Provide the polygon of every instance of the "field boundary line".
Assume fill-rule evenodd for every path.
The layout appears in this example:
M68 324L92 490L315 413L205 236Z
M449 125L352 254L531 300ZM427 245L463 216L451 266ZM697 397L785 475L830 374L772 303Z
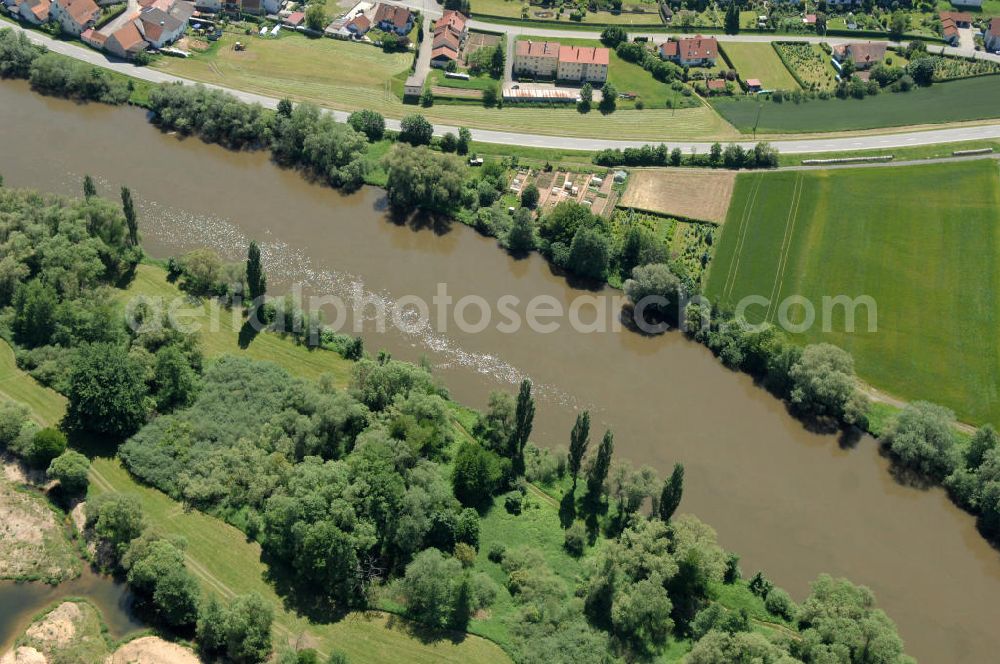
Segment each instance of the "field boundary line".
M796 179L788 214L785 231L780 251L776 274L770 295L767 313L764 321L771 320L771 311L776 297L780 296L780 289L783 284L783 275L790 249L791 242L800 202L804 179L801 173L797 173Z
M730 266L730 271L727 276L723 291L723 299L728 298L731 294L736 282L742 251L744 245L747 232L749 228L753 210L755 206L760 187L764 178L763 173L759 173L753 187L752 193L745 204L738 229L737 244L735 250L734 260Z

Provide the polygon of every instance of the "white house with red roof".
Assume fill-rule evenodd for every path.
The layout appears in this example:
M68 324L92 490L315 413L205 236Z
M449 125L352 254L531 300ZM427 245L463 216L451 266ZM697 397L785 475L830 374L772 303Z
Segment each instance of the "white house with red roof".
M609 49L600 47L570 46L561 45L559 49L556 78L562 81L575 81L602 84L607 81L609 62Z
M23 0L18 6L18 15L22 18L30 23L37 25L45 23L49 20L52 4L50 0Z
M381 30L394 32L400 36L406 36L412 29L414 21L414 15L408 8L394 5L383 2L377 5L374 14L373 23Z
M662 59L673 62L682 66L703 66L710 67L715 66L718 58L718 41L713 37L704 37L699 34L694 37L667 41L660 45L660 54Z
M100 14L100 10L94 0L53 0L50 11L51 19L59 23L62 30L67 33L78 36L88 28L93 27Z

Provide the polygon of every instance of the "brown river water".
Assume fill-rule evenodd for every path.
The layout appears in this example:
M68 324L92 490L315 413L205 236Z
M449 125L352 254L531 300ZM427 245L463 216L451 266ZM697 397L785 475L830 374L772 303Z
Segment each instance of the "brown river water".
M533 439L546 446L566 445L576 409L591 408L597 428L614 428L617 456L652 465L664 476L676 460L688 471L682 510L692 512L718 529L722 544L740 554L745 575L761 569L800 601L819 572L830 572L870 586L900 628L909 652L925 662L993 662L1000 651L1000 555L976 533L973 518L954 507L941 490L919 490L896 484L870 437L845 450L835 437L810 433L787 414L783 405L743 376L726 370L706 349L675 334L647 338L631 332L581 334L564 325L556 332L503 333L492 327L476 334L459 331L364 333L367 349L385 348L402 359L428 358L458 401L482 408L491 389L512 389L521 375L533 378L540 396ZM231 259L242 259L250 237L262 244L272 294L302 283L304 292L349 296L355 287L377 300L416 295L429 300L443 282L455 299L474 293L492 302L509 293L525 301L542 293L565 303L583 293L552 272L539 256L513 261L494 242L461 225L431 228L395 223L385 217L382 191L370 187L349 196L305 181L295 172L276 168L265 153L238 153L160 133L139 110L79 104L37 96L23 83L1 82L0 91L0 170L8 184L78 195L84 173L92 174L103 193L113 196L126 183L140 202L144 244L151 256L164 257L207 244Z

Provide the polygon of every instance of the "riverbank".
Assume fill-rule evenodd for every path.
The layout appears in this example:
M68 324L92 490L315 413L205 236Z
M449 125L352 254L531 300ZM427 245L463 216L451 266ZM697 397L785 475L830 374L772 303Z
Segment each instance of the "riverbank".
M725 370L705 349L672 334L650 339L631 334L577 334L567 329L548 334L465 333L452 327L441 335L379 333L368 323L361 330L369 349L385 348L396 357L418 361L424 354L451 391L468 404L485 408L490 392L530 374L539 397L535 439L553 446L564 443L578 408L591 407L595 420L616 429L619 454L667 473L675 460L684 462L689 480L684 507L717 526L727 547L742 552L744 570L764 569L795 596L823 569L862 581L875 590L919 658L935 661L959 654L971 661L988 660L992 642L991 608L999 590L995 552L976 534L972 518L951 506L941 490L921 491L895 483L871 438L861 438L853 448L841 448L835 438L806 431L748 377ZM8 186L32 186L45 181L61 192L77 196L83 174L93 174L100 190L114 196L120 183L129 183L141 209L148 252L162 258L209 245L230 260L240 260L250 237L261 241L273 290L288 291L298 282L304 296L334 293L349 302L356 284L372 300L389 303L405 294L430 299L443 281L454 298L477 294L491 301L509 293L526 301L540 294L566 303L581 295L610 296L611 291L585 292L572 288L537 256L516 260L497 250L494 242L458 224L433 228L400 224L385 218L382 192L366 188L350 196L303 181L297 173L276 168L263 153L233 153L199 141L150 131L143 115L127 109L80 105L30 94L26 85L6 82L0 92L9 120L0 130L1 149L18 158L19 170L5 173ZM935 556L899 556L899 551L935 551ZM946 578L938 573L942 564L952 571Z

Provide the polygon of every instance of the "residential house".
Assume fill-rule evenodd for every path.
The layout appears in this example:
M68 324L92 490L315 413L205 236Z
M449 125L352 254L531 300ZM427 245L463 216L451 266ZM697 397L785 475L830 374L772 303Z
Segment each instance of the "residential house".
M15 15L19 15L19 7L21 3L21 0L2 0L3 5L11 14Z
M400 36L406 36L412 29L415 18L413 14L408 8L397 6L382 2L376 6L373 22L379 29L387 32L391 31Z
M555 42L528 41L516 41L513 66L513 72L518 75L525 75L537 78L555 78L557 69L560 44Z
M887 49L887 42L865 42L863 43L851 43L833 47L833 56L840 63L850 60L856 70L865 70L884 60Z
M817 20L817 16L814 12L809 14L806 14L803 18L803 24L807 26L815 27Z
M93 28L89 28L80 35L82 41L99 50L104 50L106 42L109 37Z
M124 25L108 37L105 43L105 49L109 52L121 58L127 59L131 59L147 48L147 44L136 25L136 21L127 21Z
M990 21L989 25L984 34L984 42L986 50L995 51L1000 51L1000 17L995 17Z
M358 14L345 25L345 29L355 36L360 37L365 35L371 29L371 21L363 14Z
M305 16L304 12L296 11L285 17L282 21L284 24L293 28L297 28L304 23Z
M177 40L185 32L187 25L187 20L182 20L158 7L151 6L142 9L135 23L145 41L155 48L159 49Z
M760 80L755 78L745 80L748 92L752 93L756 93L762 91L762 85Z
M93 0L53 0L50 11L50 18L59 23L62 30L66 33L79 36L86 29L94 26L101 10Z
M49 20L52 4L50 0L23 0L18 7L18 15L22 18L30 23L37 25L45 23Z
M965 7L973 9L982 10L982 0L953 0L952 4L957 7Z
M468 34L465 15L453 10L449 10L435 23L432 40L431 65L437 67L446 67L449 62L457 61L463 44Z
M565 46L561 45L559 49L556 78L563 81L576 81L602 84L607 80L609 61L609 49L597 47Z
M960 37L955 21L949 17L944 17L942 12L941 25L941 33L943 38L952 45L956 45L959 41Z
M278 14L282 7L282 0L263 0L262 4L265 14L270 16L274 16Z
M713 37L704 37L699 34L694 37L668 41L660 45L660 52L661 58L683 66L703 66L710 67L715 66L718 58L718 41Z

